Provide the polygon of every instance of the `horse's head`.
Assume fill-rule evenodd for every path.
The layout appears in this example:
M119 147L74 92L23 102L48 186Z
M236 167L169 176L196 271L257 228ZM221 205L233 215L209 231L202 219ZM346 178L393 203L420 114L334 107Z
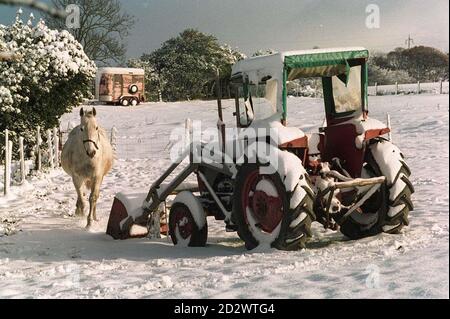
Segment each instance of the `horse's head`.
M81 121L80 128L82 135L83 141L83 145L87 155L91 158L95 158L94 157L99 149L100 138L99 129L96 118L96 110L94 107L91 111L85 112L83 108L81 108L80 113Z

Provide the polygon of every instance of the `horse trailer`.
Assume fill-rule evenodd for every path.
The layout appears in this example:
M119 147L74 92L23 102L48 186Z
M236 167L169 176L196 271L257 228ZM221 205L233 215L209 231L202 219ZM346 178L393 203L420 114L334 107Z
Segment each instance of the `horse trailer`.
M145 73L143 69L127 68L112 68L99 68L97 73L95 87L96 99L101 102L125 106L134 106L145 101Z

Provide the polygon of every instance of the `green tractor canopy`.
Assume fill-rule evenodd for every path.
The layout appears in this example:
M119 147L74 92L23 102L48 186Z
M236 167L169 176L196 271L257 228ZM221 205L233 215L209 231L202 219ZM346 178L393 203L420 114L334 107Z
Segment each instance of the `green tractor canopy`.
M323 83L324 97L327 115L333 117L344 117L353 114L359 110L363 111L367 110L367 67L366 62L369 56L368 50L364 48L343 48L341 49L324 49L284 52L270 55L251 58L238 62L233 69L233 78L247 78L249 84L257 85L268 80L277 81L277 86L271 85L271 87L277 90L276 99L276 109L282 120L286 120L287 112L287 92L286 83L300 78L317 77L322 78Z

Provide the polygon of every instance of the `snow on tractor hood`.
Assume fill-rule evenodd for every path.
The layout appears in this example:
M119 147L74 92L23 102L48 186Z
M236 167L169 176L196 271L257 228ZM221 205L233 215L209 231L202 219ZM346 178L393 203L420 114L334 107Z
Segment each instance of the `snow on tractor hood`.
M281 118L281 113L277 113L272 116L266 119L262 120L256 120L250 125L249 129L259 131L258 129L265 129L260 131L262 132L257 134L259 138L261 134L266 132L271 129L273 133L276 133L276 141L278 146L288 143L301 138L305 137L305 133L300 129L296 127L287 127L282 124L280 120ZM241 134L245 134L246 129L244 129Z

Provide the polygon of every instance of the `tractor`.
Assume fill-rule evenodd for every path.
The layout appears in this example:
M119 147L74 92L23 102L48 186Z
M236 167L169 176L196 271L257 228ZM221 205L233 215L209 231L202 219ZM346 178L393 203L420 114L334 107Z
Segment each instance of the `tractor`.
M168 215L168 232L174 244L195 247L206 246L208 230L207 216L213 216L218 220L223 220L227 231L235 231L249 250L264 244L280 250L297 250L303 248L312 235L311 224L318 221L326 228L342 232L349 239L358 239L384 233L396 234L409 223L408 214L414 208L411 199L414 189L409 179L411 172L401 152L389 139L390 126L369 117L368 104L368 50L361 48L345 48L285 52L239 60L233 67L231 81L235 98L236 133L230 137L223 121L220 85L218 87L218 139L213 143L193 142L180 157L150 188L149 193L136 195L118 194L115 199L106 232L116 239L130 238L132 225L141 225L151 228L159 227L159 210L170 195L176 194ZM300 128L288 126L288 84L302 78L314 78L321 82L326 120L317 133L305 134ZM163 184L180 164L182 159L188 159L189 164L167 184ZM182 183L192 174L196 175L197 183L188 187Z

